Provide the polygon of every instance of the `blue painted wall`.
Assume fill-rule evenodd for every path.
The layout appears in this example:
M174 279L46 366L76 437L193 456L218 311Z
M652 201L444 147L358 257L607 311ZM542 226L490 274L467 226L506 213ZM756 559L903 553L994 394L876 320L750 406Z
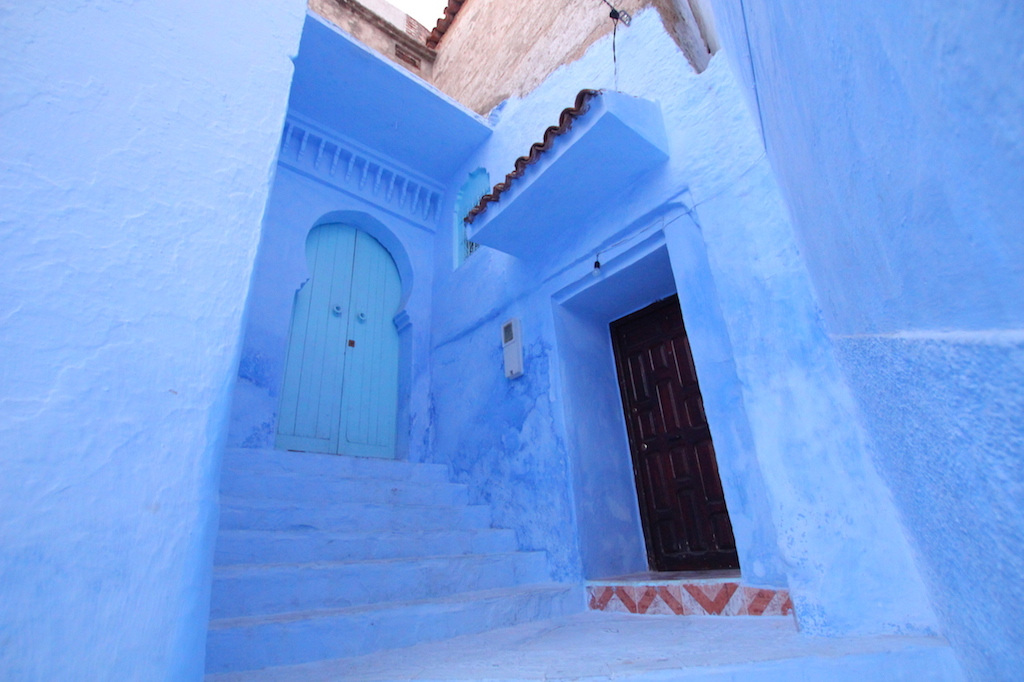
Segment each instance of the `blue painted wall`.
M1020 56L1024 51L1024 8L1018 3L987 1L968 5L921 0L895 5L878 1L800 5L764 0L715 0L717 23L756 117L758 102L770 159L788 205L830 336L873 441L874 460L894 497L945 633L975 679L1012 679L1024 664L1024 628L1007 604L1021 603L1024 568L1024 476L1021 458L1024 429L1020 401L1024 302L1024 79L1020 79Z
M442 461L494 510L495 524L516 529L521 548L547 550L552 578L574 580L642 569L643 549L613 384L605 324L676 289L686 318L747 584L791 587L802 627L817 634L930 631L939 623L978 680L1013 677L1024 643L1010 608L1022 596L1021 337L1021 81L1007 76L1022 50L1020 8L992 2L967 10L931 3L783 9L767 0L718 1L718 22L738 77L720 56L695 76L651 11L618 34L618 90L660 102L672 158L631 186L607 188L608 200L565 225L562 248L527 261L484 248L453 270L450 233L458 188L477 167L501 178L582 88L615 84L607 38L523 99L508 101L493 117L495 129L313 18L303 19L302 3L212 9L205 4L129 10L114 2L47 10L7 9L0 36L3 237L1 439L9 449L1 489L3 547L0 556L0 671L10 678L58 679L74 668L101 671L110 679L190 679L201 675L218 464L233 387L232 445L270 445L293 293L305 278L304 237L316 223L345 221L369 232L390 251L402 278L399 453L408 459ZM525 339L525 376L509 382L501 370L500 324L519 316ZM292 122L280 143L293 52L302 25L306 34L289 105ZM249 276L252 280L244 345L238 339ZM282 157L268 202L268 180L277 152ZM600 184L599 167L579 171Z
M110 680L184 680L202 677L219 464L246 292L286 102L304 8L302 2L136 4L101 0L87 3L18 3L5 5L0 23L0 320L0 442L4 443L0 499L0 678L15 680L99 679Z
M396 449L398 459L427 460L432 422L429 381L432 292L436 234L444 234L449 240L446 251L451 268L451 213L441 208L454 190L453 169L492 132L481 118L439 93L315 15L306 16L289 101L288 120L281 134L277 172L267 205L257 260L254 270L238 378L234 390L228 445L247 448L273 447L294 294L309 277L305 254L305 237L316 224L345 223L374 236L394 259L401 280L402 300L395 321L399 334L399 388Z
M621 477L629 466L624 434L613 419L616 397L587 395L613 386L610 345L601 350L601 328L617 316L642 307L673 287L680 293L746 579L750 584L790 585L802 628L820 634L931 631L936 623L889 493L873 467L855 403L834 356L789 217L738 83L721 58L698 77L687 65L653 13L643 13L618 36L618 90L661 102L671 159L630 186L606 187L606 201L584 207L550 239L561 247L520 260L485 247L452 272L448 236L439 243L434 282L432 400L434 457L451 463L457 479L471 483L479 499L492 503L498 523L516 528L523 547L548 550L555 578L594 577L643 568L642 538L632 509L635 494ZM480 166L499 179L585 87L609 87L614 83L610 40L597 42L581 60L559 70L529 96L508 101L493 115L495 133L465 165L459 179ZM520 316L528 355L525 376L509 383L501 373L499 324L509 317ZM534 211L542 212L549 201L573 201L553 187L536 194ZM573 171L599 187L606 175L596 163ZM607 266L596 280L591 274L597 253ZM617 282L603 291L595 282L614 276ZM670 267L667 284L652 275Z
M429 285L432 273L421 264L431 259L436 218L418 220L404 212L390 210L387 202L375 203L303 172L305 166L294 158L298 149L283 150L265 216L261 241L248 304L248 319L234 396L228 445L252 448L273 447L288 338L295 293L309 277L305 253L305 237L316 224L344 222L371 235L385 247L398 266L403 292L401 307L398 428L396 448L398 459L422 459L411 443L422 443L429 424L425 404L427 389L426 353L429 330ZM314 148L302 153L308 161L315 156Z

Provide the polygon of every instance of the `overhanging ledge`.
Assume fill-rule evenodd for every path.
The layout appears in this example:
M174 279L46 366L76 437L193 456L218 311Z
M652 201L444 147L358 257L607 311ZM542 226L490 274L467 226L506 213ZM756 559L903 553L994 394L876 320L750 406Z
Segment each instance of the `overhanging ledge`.
M645 173L668 160L667 141L660 106L655 102L615 92L599 91L581 91L575 107L563 110L559 126L549 128L543 141L532 148L530 156L520 158L514 171L487 196L498 198L489 202L485 196L467 219L469 240L523 258L527 258L548 250L569 231L578 229L589 216Z

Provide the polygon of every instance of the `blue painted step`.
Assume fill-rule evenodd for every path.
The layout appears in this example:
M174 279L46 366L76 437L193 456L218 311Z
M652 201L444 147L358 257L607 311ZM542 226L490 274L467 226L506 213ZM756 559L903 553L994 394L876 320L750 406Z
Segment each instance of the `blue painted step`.
M439 530L449 529L460 530L490 527L490 508L484 505L464 506L391 505L351 502L333 502L314 505L302 502L276 501L256 501L245 499L221 498L220 529L287 530L351 530L374 531Z
M211 598L212 618L207 642L208 672L238 671L350 656L581 611L586 606L582 587L551 584L544 553L519 551L513 531L492 528L490 507L468 505L468 488L448 482L446 466L351 457L261 450L231 450L226 453L222 473L220 525Z
M578 612L585 607L582 587L557 584L543 584L457 594L443 598L281 614L270 616L212 620L209 627L207 647L207 672L217 673L293 664L359 655L379 650L438 640Z
M328 476L308 473L292 473L231 470L222 474L221 495L228 497L267 500L305 501L322 499L355 502L426 505L438 506L447 505L465 505L469 502L467 485L433 482L426 483L382 478Z
M501 554L448 556L367 561L325 562L302 564L260 565L220 567L215 570L212 595L211 618L224 618L316 609L349 607L399 599L404 601L443 597L460 592L471 592L548 581L545 557L543 552L514 552Z
M233 472L309 474L330 477L379 479L412 482L426 484L449 484L447 467L443 465L418 463L383 459L352 457L340 455L260 449L232 448L225 451L222 466L222 481L228 478Z
M517 548L514 531L503 529L469 529L463 530L409 531L404 533L305 531L222 530L218 537L215 558L216 565L264 563L305 563L315 561L340 561L360 559L386 559L406 557L510 552Z

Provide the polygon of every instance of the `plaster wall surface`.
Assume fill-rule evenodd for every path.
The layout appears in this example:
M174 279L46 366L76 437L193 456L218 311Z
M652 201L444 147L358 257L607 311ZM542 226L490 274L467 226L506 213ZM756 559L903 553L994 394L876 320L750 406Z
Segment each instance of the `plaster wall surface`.
M613 27L607 4L577 0L526 0L505 11L496 9L496 5L486 0L477 0L464 3L439 44L432 82L440 89L479 113L485 113L510 96L521 97L536 88L554 70L581 57L596 40L612 32ZM614 6L635 15L643 7L656 6L661 14L664 25L687 55L694 67L702 71L717 44L710 23L704 21L699 2L667 0L623 0ZM628 28L620 25L619 30L624 33ZM610 56L611 44L607 42L606 47Z
M945 633L975 679L1009 679L1019 674L1024 650L1024 630L1004 605L1021 601L1023 496L1020 332L1024 318L1024 122L1024 83L1018 73L1024 46L1024 9L1018 4L991 1L968 6L919 0L894 6L878 2L797 6L772 0L713 1L721 38L745 84L752 110L762 121L771 164L785 196L829 332L870 433L876 465L889 486L918 556Z
M515 527L524 548L548 550L555 577L565 579L610 569L611 565L588 550L600 530L619 535L608 542L641 543L628 518L582 518L598 509L587 497L606 499L605 509L630 503L623 487L585 489L587 457L629 458L624 435L610 432L603 453L580 454L578 432L604 428L586 396L574 393L574 378L607 370L586 366L601 354L596 345L574 357L559 337L572 323L596 332L614 306L592 307L574 322L563 312L583 300L571 292L587 290L596 254L627 282L645 278L641 242L667 253L687 324L746 581L766 585L789 584L802 628L820 634L931 631L934 617L887 489L873 468L855 404L835 360L787 212L739 86L722 59L712 59L706 72L696 75L653 11L647 10L618 36L618 89L661 103L671 160L629 186L607 188L609 199L565 225L559 249L526 261L483 247L453 272L449 235L439 236L434 302L432 409L435 416L431 451L493 506L498 524ZM582 88L610 87L615 79L607 36L578 61L558 70L528 96L510 99L492 114L496 132L455 178L458 184L479 166L500 179ZM499 327L509 317L521 317L526 358L525 376L510 383L502 375ZM632 310L641 308L659 294L637 288ZM578 169L595 183L603 182L596 167ZM623 551L623 564L636 563L638 554ZM550 201L562 200L553 187Z
M380 242L395 261L401 281L402 301L394 314L400 342L397 458L424 461L431 425L429 377L433 259L437 224L450 224L449 214L440 212L441 197L455 190L445 184L464 157L491 133L483 120L310 12L306 19L289 102L289 118L280 138L278 169L269 197L249 301L249 313L237 379L228 442L235 448L273 448L295 294L310 277L305 248L307 234L315 225L335 222L355 226Z
M435 52L425 47L425 38L430 32L404 12L382 0L364 0L357 2L346 0L308 0L309 9L326 19L380 54L420 77L429 80L432 75Z
M280 165L265 215L262 241L254 274L249 306L250 310L236 388L228 446L251 448L273 448L276 432L277 416L295 294L310 277L305 248L307 234L315 225L335 222L353 226L376 238L391 254L402 278L403 304L392 314L405 318L400 327L401 352L399 437L395 448L400 459L422 460L422 452L410 450L411 444L421 445L428 426L425 402L428 360L425 355L428 345L431 271L423 264L431 259L434 235L432 225L418 224L388 211L386 206L377 205L310 178L292 166Z
M149 4L101 2L7 4L0 14L0 207L0 440L5 448L0 486L0 677L7 679L187 680L202 677L219 467L246 292L285 107L304 8L303 2Z

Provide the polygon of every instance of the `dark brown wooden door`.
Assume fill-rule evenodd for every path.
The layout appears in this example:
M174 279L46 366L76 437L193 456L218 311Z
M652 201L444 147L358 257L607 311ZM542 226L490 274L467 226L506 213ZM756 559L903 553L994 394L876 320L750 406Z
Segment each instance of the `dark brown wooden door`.
M610 324L649 560L653 570L667 571L739 568L738 558L693 361L677 297L673 296Z

